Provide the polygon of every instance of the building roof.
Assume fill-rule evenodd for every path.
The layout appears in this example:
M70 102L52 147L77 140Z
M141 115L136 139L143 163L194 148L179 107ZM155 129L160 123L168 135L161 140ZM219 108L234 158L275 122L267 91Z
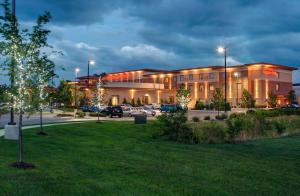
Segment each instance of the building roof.
M206 69L214 69L212 70L222 69L225 67L223 66L218 65L214 65L212 66L202 66L186 68L173 70L169 70L149 69L142 69L128 70L116 72L107 73L107 75L122 74L120 73L136 72L140 71L149 72L155 72L153 73L145 74L142 76L148 76L162 74L170 74L179 73L183 71L193 70ZM262 65L271 66L275 68L279 68L292 71L294 70L298 70L298 68L290 66L283 65L271 63L263 62L258 62L254 63L242 64L238 65L228 66L228 68L243 67L248 67L258 65ZM91 79L96 79L99 77L95 75L92 75L89 77ZM88 78L87 76L80 76L82 77L78 77L78 79L88 79Z
M298 68L290 66L283 65L271 63L265 62L257 62L255 63L244 64L238 65L228 66L229 68L240 67L246 67L258 65L267 65L275 67L280 67L282 69L294 71L292 70L298 70Z

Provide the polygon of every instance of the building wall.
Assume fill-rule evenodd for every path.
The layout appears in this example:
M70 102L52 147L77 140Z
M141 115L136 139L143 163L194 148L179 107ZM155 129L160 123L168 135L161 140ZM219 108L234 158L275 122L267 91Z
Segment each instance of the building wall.
M224 67L209 67L207 68L201 68L182 70L170 72L133 71L129 71L121 73L111 74L107 75L107 80L112 83L119 84L123 84L116 88L116 85L111 85L111 87L106 89L108 99L114 97L118 97L119 103L122 103L125 97L129 103L132 98L136 100L139 98L145 101L146 96L150 104L151 103L160 103L171 98L175 100L176 92L180 85L184 85L186 88L191 90L191 96L192 100L189 105L190 108L194 107L197 99L206 103L210 103L213 97L214 90L217 88L221 88L224 93L225 89L225 82ZM266 105L269 92L272 92L278 96L279 102L281 104L285 104L285 97L292 88L292 70L284 69L279 66L273 66L266 64L254 64L250 66L232 66L227 69L227 101L233 106L237 106L240 102L243 89L248 90L256 100L256 105ZM94 86L97 80L98 79L94 79L92 83ZM142 89L147 86L147 89Z

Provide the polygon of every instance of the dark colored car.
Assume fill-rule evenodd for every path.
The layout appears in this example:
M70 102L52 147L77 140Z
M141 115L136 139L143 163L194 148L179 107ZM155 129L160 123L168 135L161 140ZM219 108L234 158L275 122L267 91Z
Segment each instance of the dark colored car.
M175 112L180 109L179 108L176 104L161 104L160 111L163 112Z
M285 108L299 109L298 108L300 107L296 104L290 104L280 107L284 109Z
M122 106L111 106L107 107L101 111L101 113L112 118L114 116L118 116L120 119L123 115L123 111L121 107Z

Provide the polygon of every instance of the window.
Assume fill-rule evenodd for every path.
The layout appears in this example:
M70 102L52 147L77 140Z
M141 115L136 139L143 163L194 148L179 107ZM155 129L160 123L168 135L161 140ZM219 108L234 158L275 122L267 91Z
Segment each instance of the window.
M280 85L278 84L277 83L275 89L276 87L276 91L279 91L280 89Z
M212 84L209 85L209 90L212 91L214 91L214 85Z
M222 78L225 78L225 72L222 72L221 75Z
M176 82L177 80L177 76L173 76L173 81Z
M276 78L278 78L279 80L280 74L279 72L278 72L276 72Z
M193 80L193 74L190 74L189 76L189 80Z
M188 86L188 90L192 91L193 88L193 84L189 84Z
M204 74L202 72L200 75L199 73L199 78L200 80L204 80Z
M199 91L202 92L204 92L204 85L200 85L199 87Z
M180 75L180 81L184 81L184 75Z
M209 73L208 76L209 79L214 79L215 78L215 74L213 73Z

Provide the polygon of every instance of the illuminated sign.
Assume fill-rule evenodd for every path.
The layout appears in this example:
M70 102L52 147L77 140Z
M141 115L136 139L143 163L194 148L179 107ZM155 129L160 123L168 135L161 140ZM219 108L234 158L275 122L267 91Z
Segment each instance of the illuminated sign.
M263 74L267 76L277 77L278 73L273 69L271 68L267 68L263 69Z

